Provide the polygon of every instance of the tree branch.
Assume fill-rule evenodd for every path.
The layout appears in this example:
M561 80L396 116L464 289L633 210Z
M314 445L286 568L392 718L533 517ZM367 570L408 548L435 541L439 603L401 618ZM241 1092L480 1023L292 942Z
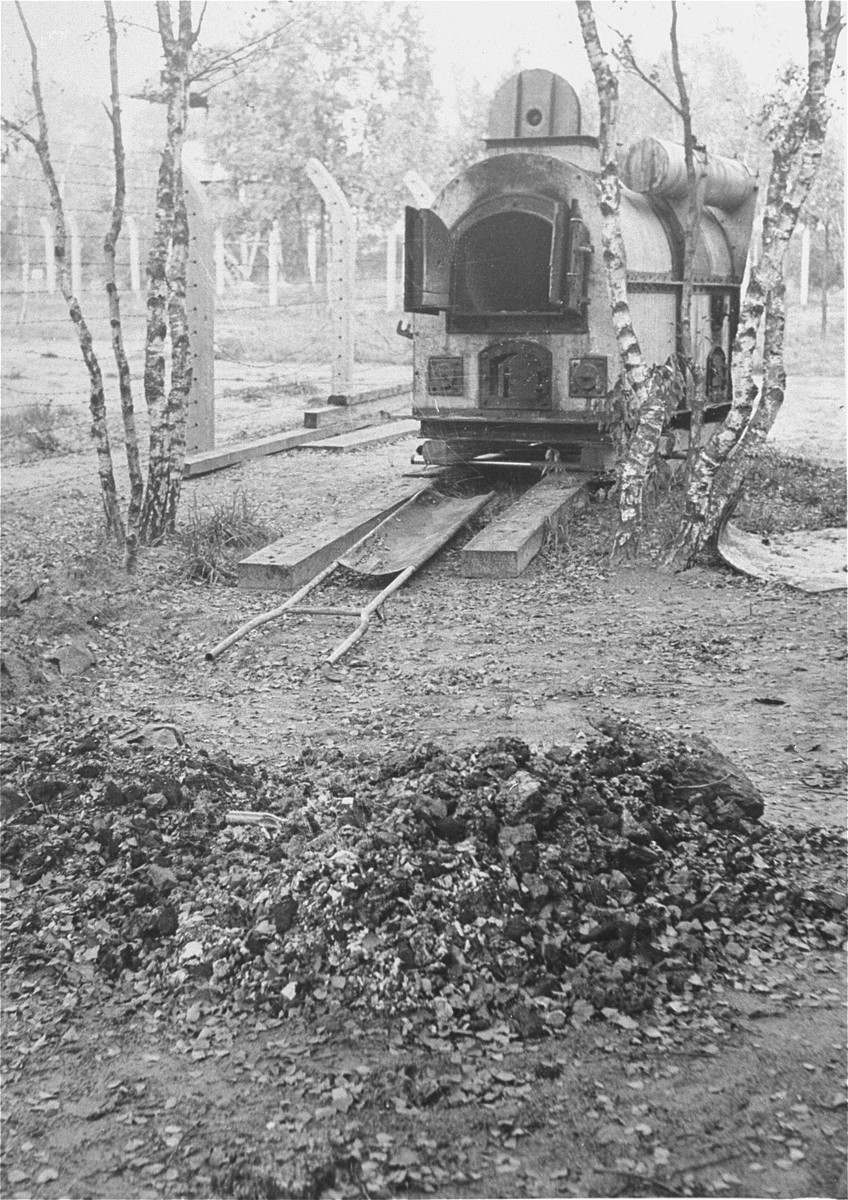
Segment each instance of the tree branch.
M620 56L626 68L634 74L650 87L681 117L682 113L678 105L653 78L646 74L636 61L630 43L630 39L619 34L622 40Z
M0 123L5 131L17 134L22 137L37 150L39 143L38 139L31 134L19 124L2 117Z
M197 26L191 36L190 45L194 46L199 39L204 18L208 5L208 0L204 0L198 20Z

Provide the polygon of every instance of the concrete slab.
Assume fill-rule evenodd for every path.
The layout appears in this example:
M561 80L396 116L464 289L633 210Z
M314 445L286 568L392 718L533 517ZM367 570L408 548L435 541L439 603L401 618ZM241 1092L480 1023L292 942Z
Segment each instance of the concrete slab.
M289 591L301 587L346 551L412 496L421 491L421 487L406 484L386 492L384 504L325 520L306 530L289 534L245 558L237 564L238 587L251 590Z
M370 426L363 430L334 436L300 444L299 448L313 450L317 449L335 452L354 450L371 445L417 434L420 428L419 422L412 420L388 421L375 426Z
M584 487L583 481L570 475L549 475L529 490L513 505L494 520L460 551L460 571L464 576L479 578L509 578L519 576L543 546L547 530L562 520L568 509L577 503Z

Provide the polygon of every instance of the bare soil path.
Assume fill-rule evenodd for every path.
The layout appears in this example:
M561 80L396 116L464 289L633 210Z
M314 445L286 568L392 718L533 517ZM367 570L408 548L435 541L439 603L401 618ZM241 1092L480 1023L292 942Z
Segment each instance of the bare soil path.
M125 973L114 988L61 988L48 976L14 974L5 991L3 1194L12 1197L282 1196L413 1195L473 1196L634 1195L845 1196L845 958L790 934L775 961L758 969L754 958L680 1034L656 1036L657 1014L625 1026L598 1018L539 1042L408 1039L402 1023L265 1018L247 1011L236 1022L201 1001L172 1018ZM311 748L384 753L427 740L468 747L505 733L539 747L580 741L603 716L628 716L649 727L705 734L740 765L765 796L767 822L845 829L845 594L811 596L703 567L676 578L660 577L648 566L611 572L601 555L610 507L591 504L519 579L492 583L460 577L456 541L389 602L383 622L332 672L316 669L345 630L318 619L266 625L211 665L203 652L274 598L187 581L174 547L147 556L136 580L125 579L96 539L96 494L89 460L74 456L10 469L3 484L4 584L38 583L39 592L4 621L5 750L19 751L76 715L80 730L108 713L129 729L155 718L176 725L192 746L278 767ZM275 536L381 495L387 477L403 474L415 443L411 440L339 457L298 450L186 484L183 512L204 511L239 491L248 496ZM91 664L63 677L55 664L64 644L88 653Z

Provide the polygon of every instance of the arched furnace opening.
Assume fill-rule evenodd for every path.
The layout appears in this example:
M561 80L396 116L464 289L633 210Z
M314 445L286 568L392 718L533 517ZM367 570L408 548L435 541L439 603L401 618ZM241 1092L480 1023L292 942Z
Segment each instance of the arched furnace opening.
M460 238L455 258L455 310L458 314L473 315L504 313L523 313L558 312L561 306L551 303L548 284L552 249L553 228L550 221L531 213L519 211L504 211L485 218L470 226Z

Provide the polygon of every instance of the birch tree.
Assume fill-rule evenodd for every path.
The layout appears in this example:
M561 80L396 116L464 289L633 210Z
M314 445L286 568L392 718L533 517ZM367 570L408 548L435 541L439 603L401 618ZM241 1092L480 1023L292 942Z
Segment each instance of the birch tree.
M185 419L191 376L186 300L186 268L188 244L188 227L182 176L181 158L186 132L191 55L198 33L192 30L190 0L179 0L177 28L175 32L168 0L156 0L156 14L164 58L162 81L166 104L166 137L158 170L154 232L147 265L147 323L144 374L144 392L149 418L149 445L148 472L140 520L140 538L146 544L155 543L173 529L180 492L185 449ZM166 385L166 344L170 334L171 352L170 389Z
M101 498L108 532L123 544L125 537L125 528L117 495L106 416L106 402L102 372L94 347L91 333L82 311L79 299L73 292L68 250L67 224L62 197L51 155L49 132L42 90L37 47L31 33L20 2L16 0L16 9L29 46L31 90L35 111L37 134L33 134L23 123L2 119L3 130L18 135L31 145L38 159L48 192L54 232L54 252L58 283L76 333L83 359L89 375L89 405L92 421L91 430L96 449Z
M690 478L700 441L705 407L704 381L695 367L692 340L691 320L695 255L701 227L707 168L707 147L694 136L690 96L681 61L678 33L678 12L676 0L671 0L671 21L669 37L673 75L677 92L677 100L673 99L653 75L646 73L634 58L631 38L622 38L619 55L628 69L656 92L680 121L682 127L684 155L687 180L687 209L682 227L683 239L683 254L680 305L679 347L686 406L690 413L690 437L686 468L686 479Z
M602 221L601 240L614 330L622 366L623 420L628 425L635 426L618 467L619 501L619 520L612 547L612 559L632 561L637 555L642 525L645 487L654 464L661 434L677 402L676 392L666 373L648 371L632 322L627 294L626 261L620 216L621 185L616 156L616 134L619 93L618 78L601 46L591 0L577 0L577 8L585 47L598 92L600 115L599 144L600 153L599 202Z
M780 88L763 114L773 155L763 220L761 256L751 271L733 349L733 403L729 415L700 452L687 487L682 521L661 562L667 570L681 570L691 565L699 551L717 536L736 504L746 476L762 449L784 400L786 377L784 362L785 302L784 270L789 240L798 220L799 213L811 189L823 152L829 113L826 93L843 24L839 0L829 0L826 11L820 0L805 0L807 47L806 81L797 99ZM763 333L763 375L761 389L755 381L755 354L759 332Z
M37 132L33 133L26 123L2 119L3 130L28 142L36 153L48 191L53 224L57 278L75 329L89 378L89 403L107 531L124 547L126 569L134 569L138 544L154 544L174 528L184 466L186 410L192 377L186 303L186 270L189 234L181 162L186 130L192 52L201 28L193 29L191 0L178 0L176 29L168 0L156 0L156 15L164 59L162 81L166 112L166 135L157 177L155 225L147 265L147 317L144 374L144 395L149 417L149 448L146 484L141 467L129 364L124 345L115 267L117 241L121 231L126 190L125 161L117 61L117 30L112 3L104 0L108 39L111 95L107 113L111 124L115 182L110 221L103 243L105 284L124 429L130 492L126 523L118 499L106 417L106 399L102 371L78 297L73 295L65 210L53 162L36 45L18 0L15 5L29 46L31 87Z
M126 190L125 152L122 125L118 71L117 30L111 0L104 0L109 47L110 82L111 100L107 111L112 129L115 185L110 226L104 240L104 251L106 267L106 283L112 346L118 374L118 384L125 438L125 448L130 486L130 496L126 519L125 548L125 568L131 572L136 566L141 509L144 493L144 485L139 453L130 370L123 339L119 293L116 282L116 246L122 228Z

